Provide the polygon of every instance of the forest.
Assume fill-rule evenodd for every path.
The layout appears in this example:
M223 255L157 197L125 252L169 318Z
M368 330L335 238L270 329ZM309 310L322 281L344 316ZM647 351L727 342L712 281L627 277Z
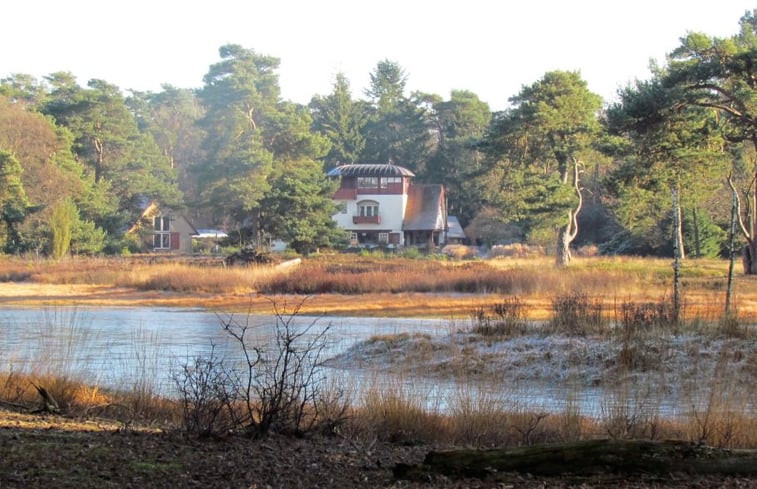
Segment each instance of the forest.
M208 68L201 88L187 89L165 85L159 93L126 90L97 78L80 87L73 73L57 72L39 79L27 74L14 74L0 81L0 251L9 254L40 254L57 258L71 254L119 254L139 251L139 244L124 234L150 200L185 213L200 227L223 227L237 246L273 237L284 240L299 254L344 244L344 235L332 222L334 184L324 173L338 164L392 162L414 171L417 181L445 184L449 214L457 216L474 243L485 245L518 242L541 246L568 262L571 249L591 244L604 254L671 256L675 247L683 257L726 257L734 245L743 255L745 273L757 274L757 10L743 15L738 32L724 39L690 31L660 64L651 65L649 79L629 82L609 104L591 91L579 71L551 71L510 97L507 109L495 113L473 92L454 89L447 100L438 94L406 91L406 69L390 59L378 61L364 94L354 94L345 75L336 75L331 93L314 95L307 106L281 99L278 77L279 59L234 44L219 47L219 60Z

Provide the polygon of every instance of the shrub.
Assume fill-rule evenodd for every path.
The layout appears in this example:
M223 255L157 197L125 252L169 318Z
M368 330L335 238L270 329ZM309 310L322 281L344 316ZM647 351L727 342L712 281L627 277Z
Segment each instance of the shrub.
M594 332L598 332L602 330L606 324L603 314L603 308L601 302L598 300L591 301L586 294L580 293L573 293L566 295L558 296L553 299L552 303L553 317L549 324L552 329L556 331L572 335L584 335Z
M534 256L541 256L545 254L543 247L536 245L531 245L520 243L512 243L514 244L502 245L496 245L491 248L490 255L492 258L501 257L515 257L522 258Z
M181 365L179 370L172 373L171 377L177 388L182 409L184 426L187 432L193 433L203 437L220 435L236 426L239 422L235 407L239 399L238 394L241 390L239 383L239 377L216 356L214 344L208 356L197 356L190 362Z
M473 324L472 332L478 334L485 336L511 336L515 334L521 334L525 333L527 326L527 313L524 302L518 296L512 296L505 299L501 302L495 304L488 309L482 307L475 310L473 314Z
M300 435L308 432L326 423L331 427L341 422L347 409L347 403L343 402L341 410L336 408L345 396L344 391L329 389L322 371L323 361L322 355L327 344L328 326L319 331L315 328L317 319L302 327L297 325L296 319L305 300L300 301L289 313L277 300L272 300L275 322L272 342L268 345L251 345L246 337L250 330L249 322L240 323L232 317L222 322L222 327L237 343L244 357L243 372L239 372L240 397L247 415L239 420L239 424L246 420L246 429L255 436L261 436L271 432Z
M442 254L447 257L459 260L467 259L471 259L475 257L477 252L476 248L463 245L455 244L447 245L441 250Z
M598 246L594 245L585 245L580 247L576 251L576 255L583 257L594 257L599 254L599 250Z

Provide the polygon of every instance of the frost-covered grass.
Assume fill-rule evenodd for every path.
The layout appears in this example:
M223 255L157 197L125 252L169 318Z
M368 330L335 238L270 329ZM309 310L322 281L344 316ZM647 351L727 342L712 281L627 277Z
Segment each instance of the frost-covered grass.
M522 330L503 329L498 335L480 327L479 316L474 316L471 328L437 336L404 334L378 336L357 344L329 362L331 366L400 375L413 379L413 385L446 386L442 420L435 419L437 437L457 443L492 444L526 444L541 441L562 441L601 436L616 438L676 438L729 447L757 447L757 327L743 324L738 335L724 334L720 325L696 321L674 326L660 322L665 316L660 308L640 304L637 313L603 328L587 330L568 328L558 331L551 322L530 323ZM374 416L382 410L380 385L369 407ZM417 405L406 423L417 428ZM402 417L394 408L391 422L402 426ZM531 398L543 396L543 405ZM425 440L431 434L415 434ZM556 404L553 394L563 400Z

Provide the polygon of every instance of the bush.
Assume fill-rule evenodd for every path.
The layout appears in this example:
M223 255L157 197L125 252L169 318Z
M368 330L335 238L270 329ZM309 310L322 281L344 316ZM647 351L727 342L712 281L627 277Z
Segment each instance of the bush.
M494 304L490 309L480 308L476 309L473 314L474 325L471 332L485 336L511 336L515 334L521 334L525 333L527 326L527 314L524 302L518 296L511 296L498 303Z
M603 308L601 302L598 300L591 301L586 294L580 293L573 293L554 298L552 302L553 317L549 324L552 329L556 331L572 335L584 335L594 332L598 332L602 330L606 324L603 314Z
M215 434L231 428L242 428L255 436L263 436L271 432L286 434L302 435L316 428L329 431L344 421L347 404L344 391L328 386L322 371L323 355L328 327L315 331L316 320L300 328L295 321L304 301L297 304L291 313L279 308L277 301L272 301L275 321L273 339L269 344L253 344L248 336L251 331L250 321L239 322L233 316L221 321L221 328L235 340L244 358L241 367L229 368L213 355L197 358L193 364L183 366L174 376L184 407L184 421L188 430L201 435Z
M513 257L522 258L536 256L543 256L545 253L544 248L540 246L531 245L520 243L512 243L514 244L502 245L496 245L491 248L490 255L492 258L501 257Z
M471 259L475 257L477 253L476 248L458 244L453 244L449 245L446 245L440 252L447 257L448 257L460 260L467 259Z
M239 417L236 413L236 405L239 400L238 393L242 391L239 382L239 377L216 356L214 345L208 356L198 356L193 361L183 364L178 371L172 373L172 378L177 388L182 409L184 426L186 431L204 437L221 435L239 424Z

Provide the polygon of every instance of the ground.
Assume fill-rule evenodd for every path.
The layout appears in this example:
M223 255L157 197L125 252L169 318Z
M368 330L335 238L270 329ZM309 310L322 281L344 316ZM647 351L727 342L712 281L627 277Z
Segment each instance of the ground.
M517 474L508 475L505 482L489 482L472 479L454 481L440 477L427 481L404 481L394 479L392 469L396 463L418 464L433 446L401 446L385 442L349 440L339 435L304 439L276 436L259 439L236 435L220 440L202 440L177 431L127 428L105 422L73 420L61 417L21 414L0 410L0 488L148 488L327 488L382 487L405 488L592 488L608 487L627 488L756 488L757 479L713 476L693 478L684 474L673 474L662 480L642 476L581 479L563 478L540 478Z

